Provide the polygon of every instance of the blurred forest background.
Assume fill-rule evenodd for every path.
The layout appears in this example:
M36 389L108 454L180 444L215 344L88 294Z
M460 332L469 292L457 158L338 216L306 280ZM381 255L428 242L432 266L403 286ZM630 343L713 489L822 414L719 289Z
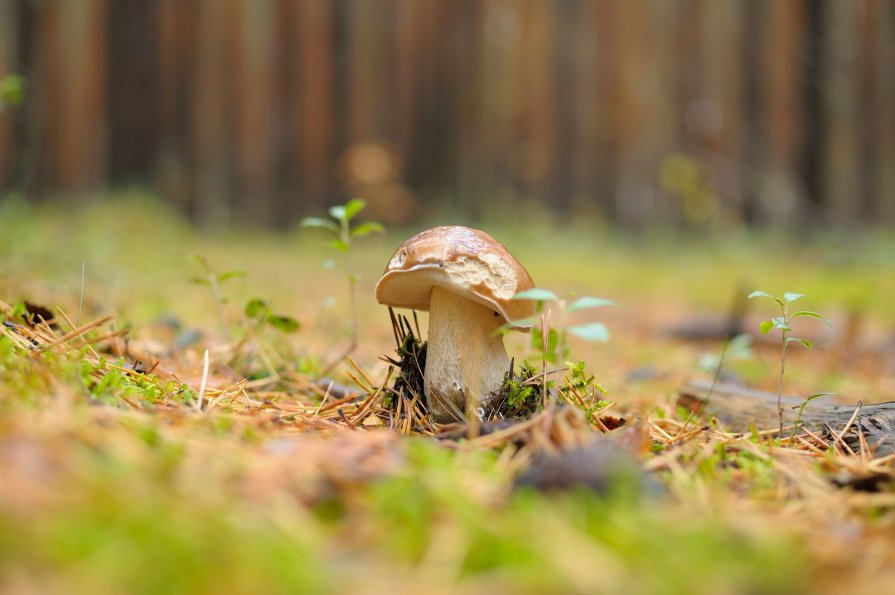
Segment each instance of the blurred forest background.
M884 0L293 0L0 0L0 74L19 73L27 84L24 104L0 113L0 192L38 199L82 201L116 188L139 186L159 196L202 225L251 224L283 226L352 195L366 198L375 217L394 224L448 210L471 219L547 209L559 215L596 217L630 228L661 224L715 227L778 224L851 226L895 223L895 2Z

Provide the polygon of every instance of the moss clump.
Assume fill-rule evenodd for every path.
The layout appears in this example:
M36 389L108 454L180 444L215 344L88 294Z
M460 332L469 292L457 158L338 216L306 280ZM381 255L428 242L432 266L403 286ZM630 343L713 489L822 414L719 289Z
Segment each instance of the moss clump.
M484 416L489 419L495 418L517 420L530 417L542 409L541 384L531 381L538 373L528 362L524 362L520 367L518 376L515 372L513 364L507 373L500 391L494 397Z

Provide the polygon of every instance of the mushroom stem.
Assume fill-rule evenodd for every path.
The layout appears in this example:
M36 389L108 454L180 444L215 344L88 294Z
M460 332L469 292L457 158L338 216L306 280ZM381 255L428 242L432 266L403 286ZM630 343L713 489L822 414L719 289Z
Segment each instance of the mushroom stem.
M437 421L444 422L462 419L463 412L468 410L467 399L471 399L472 410L485 403L501 388L509 362L501 335L494 333L504 320L489 308L436 286L431 293L429 324L429 336L424 375L425 394L430 411Z

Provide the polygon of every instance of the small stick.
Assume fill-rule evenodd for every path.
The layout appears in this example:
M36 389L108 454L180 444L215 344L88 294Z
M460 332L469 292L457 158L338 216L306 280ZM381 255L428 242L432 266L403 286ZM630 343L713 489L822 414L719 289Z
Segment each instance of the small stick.
M367 386L356 376L349 371L345 373L356 385L360 387L362 391L368 393L374 390L371 386Z
M364 412L366 408L372 404L374 398L381 393L382 389L387 386L389 379L394 369L391 365L387 371L385 380L378 386L374 392L370 393L358 407L355 412L355 417L354 421L356 424L362 412Z
M841 436L845 436L853 423L856 419L863 406L863 401L859 400L856 406L855 410L849 420L843 428L841 432Z
M855 454L853 450L846 444L841 435L836 432L829 424L823 424L827 430L835 439L837 443L843 447L843 454L847 454L846 451L847 451L853 455Z
M824 446L824 448L829 449L831 448L831 445L829 444L818 435L803 426L802 430L810 436L816 441L820 444Z
M325 393L322 398L319 406L312 417L317 417L319 414L330 393L330 389L331 391L334 381L330 381L329 385Z
M71 331L53 341L36 350L39 352L43 352L62 343L63 343L74 337L85 333L113 319L114 315L109 315Z
M403 403L405 399L403 392L400 398L399 398L394 417L390 425L390 429L393 430L397 428L403 408Z
M204 395L206 389L209 367L210 364L209 359L209 352L207 348L204 353L204 359L203 372L200 385L200 389L196 403L196 409L201 412L203 403Z
M816 454L821 455L826 454L815 445L810 442L806 440L800 435L795 435L794 438L796 440L807 447L810 451Z
M344 397L333 402L324 407L318 409L318 413L322 413L330 411L335 408L340 407L353 400L357 397L357 393L355 393Z
M416 335L417 339L421 339L421 333L419 327L417 312L416 309L412 310L416 332Z
M84 344L98 360L101 359L99 355L95 350L89 341L82 335L78 335L78 336ZM77 328L78 324L72 323L70 319L61 308L57 308L61 316L62 316L72 329Z
M338 409L338 414L344 423L353 431L357 431L358 429L349 419L341 408Z
M346 356L346 358L349 363L367 383L367 385L369 388L368 392L372 392L373 388L375 385L371 379L367 375L350 356ZM366 390L367 390L367 387L362 387Z
M388 307L389 314L391 321L393 333L396 343L396 345L399 349L401 346L403 341L403 337L399 337L400 330L392 307Z
M858 433L858 437L860 449L860 453L863 461L868 462L871 458L869 449L864 432L859 430Z
M82 261L82 271L81 280L80 295L78 311L76 320L77 320L76 326L80 324L80 321L82 310L84 294L86 271L86 261Z

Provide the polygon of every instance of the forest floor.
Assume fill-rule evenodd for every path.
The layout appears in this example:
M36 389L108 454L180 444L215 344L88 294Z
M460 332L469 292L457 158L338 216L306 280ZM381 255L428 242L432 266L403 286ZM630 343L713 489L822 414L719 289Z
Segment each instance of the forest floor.
M802 398L829 391L842 403L889 401L895 392L895 238L868 233L805 238L776 234L617 234L592 224L507 223L485 227L517 256L538 284L563 296L591 295L611 299L616 306L582 311L555 325L602 321L612 333L607 344L569 338L569 360L586 364L579 388L525 422L474 437L461 428L432 425L411 399L382 402L396 374L382 357L397 357L389 312L372 296L372 288L395 247L416 229L359 238L350 265L357 278L358 344L349 361L338 359L349 341L352 314L343 256L327 249L320 231L199 233L151 201L113 200L80 207L0 205L0 515L0 593L293 593L298 592L443 593L876 593L895 592L895 458L800 431L775 438L766 426L739 433L678 406L680 389L694 379L713 381L724 346L723 336L683 339L679 331L699 331L729 316L733 304L749 304L739 319L752 341L727 350L721 372L726 380L773 393L779 378L779 336L758 333L759 322L776 315L771 300L743 301L752 290L804 293L798 305L830 317L832 328L808 318L794 321L793 332L814 342L814 350L789 346L783 391ZM505 337L511 356L541 366L523 332ZM574 373L561 370L552 376L558 389ZM268 309L284 323L276 326L258 317ZM301 326L288 333L288 318Z

